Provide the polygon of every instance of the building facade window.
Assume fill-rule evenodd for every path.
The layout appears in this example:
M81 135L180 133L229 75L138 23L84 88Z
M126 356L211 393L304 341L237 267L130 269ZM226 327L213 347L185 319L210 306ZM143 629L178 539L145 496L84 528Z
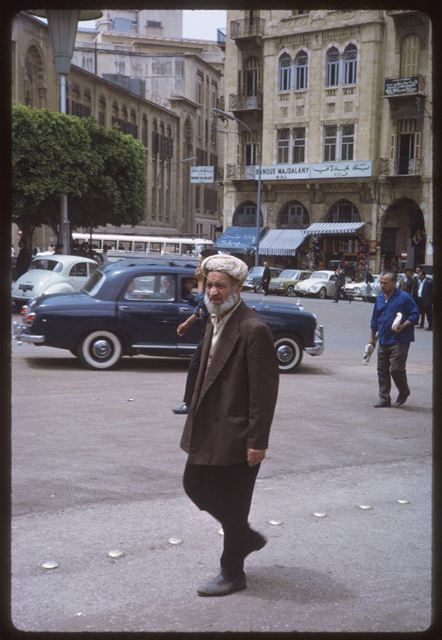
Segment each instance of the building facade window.
M243 133L243 163L247 166L258 165L259 148L259 144L257 141L257 134L256 130L252 130L251 132L247 131Z
M306 131L305 127L297 127L293 129L292 143L293 145L293 156L292 160L294 164L299 163L304 163L305 161L306 135Z
M295 56L294 73L295 76L294 81L294 89L299 90L307 89L308 81L308 57L307 52L301 51Z
M336 161L337 134L337 128L336 124L331 126L326 126L324 134L324 161Z
M279 59L279 70L278 91L290 91L291 69L291 57L287 54L283 54Z
M99 100L98 122L100 126L105 127L106 125L106 100L104 96L101 96Z
M329 211L327 217L326 222L360 222L360 215L358 210L352 202L343 199L334 204Z
M277 164L285 164L289 163L290 136L290 130L287 128L277 130Z
M258 95L259 87L259 60L255 57L251 57L246 60L245 71L245 85L244 87L246 96L250 97Z
M344 84L356 84L357 70L357 47L353 44L349 44L344 51L343 58L344 76L343 80Z
M279 228L298 229L306 229L310 224L310 219L309 214L304 205L297 201L294 201L287 204L282 210L279 217Z
M305 127L296 127L291 130L288 128L279 129L277 132L277 164L300 163L305 163L305 154L306 132Z
M397 121L397 126L396 133L392 137L392 158L394 161L394 173L398 175L411 175L420 173L421 137L421 133L416 131L417 125L416 119L403 119Z
M344 160L354 160L355 128L354 124L347 124L338 127L337 125L328 125L324 127L324 149L323 158L324 162Z
M419 38L415 33L404 37L401 43L400 64L400 73L401 77L406 77L418 74L419 62L420 42Z
M354 124L342 125L341 151L341 160L353 160L354 148Z
M329 87L333 86L337 86L339 82L339 52L334 46L327 51L326 58L326 86Z
M250 227L256 225L256 205L254 202L246 201L239 206L234 213L232 221L232 225L235 226ZM259 218L261 227L263 223L262 213L260 212Z

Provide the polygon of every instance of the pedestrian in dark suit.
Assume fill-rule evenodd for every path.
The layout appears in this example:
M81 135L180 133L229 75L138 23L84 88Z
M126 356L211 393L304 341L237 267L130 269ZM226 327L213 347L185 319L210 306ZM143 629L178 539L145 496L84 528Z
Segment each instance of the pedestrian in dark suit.
M32 259L32 255L30 251L23 240L19 240L19 251L16 262L15 271L15 279L18 279L22 275L28 271Z
M248 270L244 262L232 256L220 254L206 258L200 267L207 278L205 304L212 317L208 321L202 348L200 369L180 445L188 454L183 481L185 492L199 508L209 513L220 522L223 530L223 552L220 559L221 571L217 576L198 589L199 596L222 596L247 588L243 566L247 555L262 548L266 542L265 538L249 526L248 518L256 476L267 449L271 424L276 403L278 384L278 368L271 330L241 299L239 292Z
M419 328L424 328L425 320L425 316L427 319L427 329L425 330L431 331L433 322L433 314L432 310L433 306L433 284L432 279L428 277L423 269L421 268L418 275L416 290L416 300L420 314Z
M339 265L335 271L336 280L335 278L335 294L333 302L338 303L342 296L342 290L345 284L345 272Z
M267 262L263 262L264 269L262 279L262 286L264 293L265 297L269 294L269 286L271 279L271 271L269 267Z

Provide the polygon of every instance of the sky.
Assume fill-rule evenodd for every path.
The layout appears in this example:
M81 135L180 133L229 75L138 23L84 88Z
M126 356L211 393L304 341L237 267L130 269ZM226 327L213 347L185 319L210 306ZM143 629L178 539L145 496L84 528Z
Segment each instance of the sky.
M208 40L217 41L217 28L226 28L226 10L183 10L183 38ZM85 21L81 23L81 27L95 27L95 21Z

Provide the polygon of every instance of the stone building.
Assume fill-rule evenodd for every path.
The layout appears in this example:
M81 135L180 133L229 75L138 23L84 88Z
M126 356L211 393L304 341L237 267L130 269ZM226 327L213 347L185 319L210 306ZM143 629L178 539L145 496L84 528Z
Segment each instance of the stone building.
M67 84L67 112L81 117L92 116L104 127L115 126L141 140L146 147L147 161L147 202L144 221L135 228L122 226L114 229L121 232L172 235L196 235L213 238L220 219L221 206L216 184L203 185L191 184L191 165L221 164L215 128L207 126L211 107L219 103L219 96L221 72L200 56L203 49L203 42L188 49L178 38L172 48L178 47L179 55L173 59L179 75L185 68L189 85L185 91L175 84L176 90L166 96L157 94L151 99L146 91L140 91L141 82L123 73L116 79L112 65L107 75L105 61L101 70L100 44L97 48L98 69L90 64L89 52L85 49L75 52ZM12 26L12 103L59 111L59 81L54 68L51 44L46 24L22 11L15 17ZM57 240L49 228L36 229L32 243L43 248ZM136 52L136 44L131 47L127 41L122 46L122 60L133 60L129 52ZM181 22L172 15L168 30L174 29L173 34L181 34ZM79 38L92 38L94 51L97 32L90 29L83 34L79 29ZM17 230L13 229L13 244L17 244ZM158 38L157 46L161 48L162 39ZM159 12L173 15L181 12ZM178 58L186 62L180 66Z
M181 179L177 189L178 208L182 213L182 226L176 230L182 233L194 233L212 238L220 224L222 205L220 197L219 183L197 184L191 182L191 166L222 166L223 160L210 109L222 104L223 87L222 76L224 54L215 42L182 39L182 11L164 10L103 10L103 16L97 22L95 30L79 29L74 49L73 62L87 70L174 112L178 117L180 124L180 148L182 152L178 157ZM163 189L162 182L151 182L151 191L148 195L146 223L153 228L158 224L158 214L161 210L160 200Z
M260 226L271 229L260 244L259 254L276 264L329 267L341 260L354 270L367 265L377 272L382 268L432 264L432 127L431 24L428 16L416 10L249 10L228 10L225 58L225 110L241 121L225 120L226 140L224 195L225 248L229 246L229 232L244 255L254 256L249 231L256 223L257 179L261 163L261 187ZM241 231L247 239L241 248Z

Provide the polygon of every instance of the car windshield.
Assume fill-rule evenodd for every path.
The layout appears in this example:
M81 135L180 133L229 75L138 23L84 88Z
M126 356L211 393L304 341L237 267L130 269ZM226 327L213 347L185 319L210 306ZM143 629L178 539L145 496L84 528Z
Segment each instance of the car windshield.
M296 276L298 273L298 271L294 270L285 270L281 272L278 277L283 278L291 278L296 277Z
M87 293L92 296L96 295L101 286L101 285L104 280L104 276L102 272L97 268L90 276L84 285L81 290Z
M63 268L62 263L56 260L52 259L47 259L39 258L33 260L29 266L29 270L33 270L35 269L51 271L57 272L61 272Z
M322 272L318 271L311 274L310 279L328 279L328 275L326 272Z
M258 276L262 274L263 270L263 267L257 266L259 267L254 266L256 267L253 267L249 270L248 277Z

